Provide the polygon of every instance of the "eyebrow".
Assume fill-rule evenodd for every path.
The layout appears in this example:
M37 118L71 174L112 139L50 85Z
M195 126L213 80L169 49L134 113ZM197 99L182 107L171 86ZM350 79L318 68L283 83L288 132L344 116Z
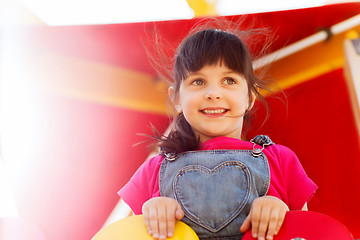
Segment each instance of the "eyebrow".
M241 74L235 71L226 71L228 72L223 72L222 75L231 74L237 74L241 75ZM197 72L193 72L189 73L189 77L191 74L191 76L196 75L205 75L205 74L198 71Z
M228 71L223 73L224 74L241 74L235 71Z
M198 75L206 75L198 71L196 72L191 72L187 75L189 76Z

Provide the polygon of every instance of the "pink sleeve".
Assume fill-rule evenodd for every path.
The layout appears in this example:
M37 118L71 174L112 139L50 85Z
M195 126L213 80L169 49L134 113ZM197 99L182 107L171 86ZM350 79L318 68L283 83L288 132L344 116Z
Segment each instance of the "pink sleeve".
M159 190L158 175L160 166L163 159L162 155L158 155L144 162L140 167L135 173L130 180L118 193L120 196L129 206L135 214L142 214L142 206L146 201L155 196L159 196Z
M288 148L278 145L279 149L279 160L282 167L283 174L286 185L290 210L301 210L305 203L307 203L313 195L318 187L307 175L299 160L294 152Z

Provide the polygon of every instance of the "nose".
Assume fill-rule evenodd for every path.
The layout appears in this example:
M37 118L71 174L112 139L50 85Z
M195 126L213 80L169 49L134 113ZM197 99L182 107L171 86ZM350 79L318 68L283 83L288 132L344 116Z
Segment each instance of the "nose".
M205 97L206 99L211 100L219 100L223 98L223 96L221 90L217 87L208 87L206 90Z

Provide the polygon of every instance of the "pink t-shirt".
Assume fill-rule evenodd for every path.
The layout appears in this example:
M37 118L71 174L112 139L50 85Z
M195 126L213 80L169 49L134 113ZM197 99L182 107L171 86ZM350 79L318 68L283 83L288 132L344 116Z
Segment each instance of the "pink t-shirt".
M270 185L267 195L278 197L288 205L290 210L301 210L304 205L311 197L317 188L316 184L307 176L296 155L289 148L276 144L266 147L263 151L268 160L270 169ZM129 206L135 214L142 214L142 205L151 198L160 196L159 187L159 172L160 166L165 157L161 155L158 155L145 162L136 172L130 180L118 193ZM239 149L250 150L253 148L253 144L249 142L227 137L216 137L203 143L199 150L230 149Z

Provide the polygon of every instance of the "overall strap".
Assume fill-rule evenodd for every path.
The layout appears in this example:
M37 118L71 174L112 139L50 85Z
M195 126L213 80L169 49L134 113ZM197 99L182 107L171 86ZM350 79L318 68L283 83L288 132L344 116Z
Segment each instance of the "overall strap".
M250 142L254 144L253 146L252 153L254 157L257 157L261 155L263 149L268 146L276 144L266 135L259 135L250 140ZM263 148L256 148L255 149L256 145L259 145Z

